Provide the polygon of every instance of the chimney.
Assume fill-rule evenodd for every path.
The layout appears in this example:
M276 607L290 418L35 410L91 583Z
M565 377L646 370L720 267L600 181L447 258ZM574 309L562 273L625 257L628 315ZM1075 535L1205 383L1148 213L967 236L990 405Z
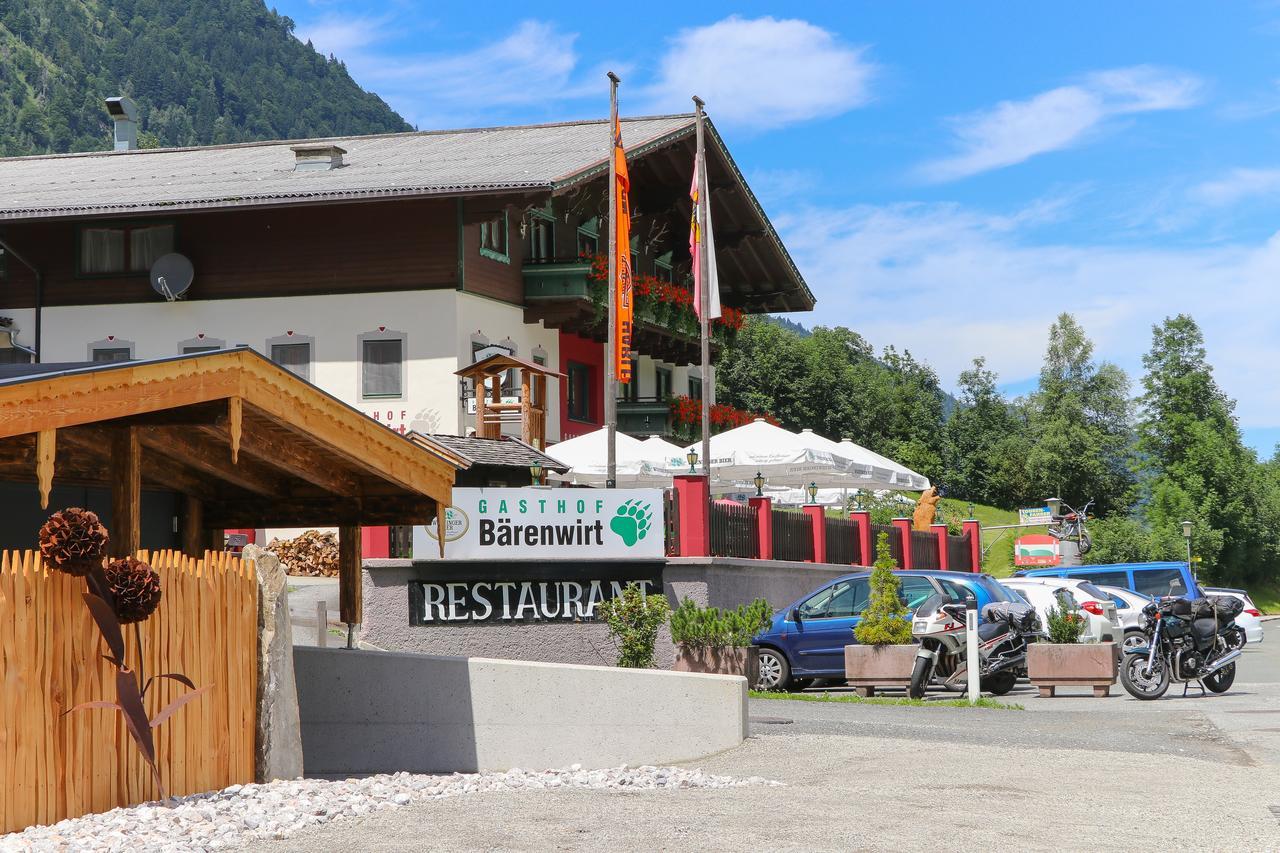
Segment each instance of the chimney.
M291 146L291 150L295 153L295 172L308 171L333 170L343 166L343 156L346 150L333 144L317 143Z
M124 96L106 98L106 107L114 122L114 151L136 150L138 146L137 131L137 107L131 98Z

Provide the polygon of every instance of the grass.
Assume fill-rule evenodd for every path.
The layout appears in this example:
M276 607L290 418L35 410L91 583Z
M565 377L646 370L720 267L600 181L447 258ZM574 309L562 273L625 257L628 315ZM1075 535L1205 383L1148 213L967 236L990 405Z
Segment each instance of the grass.
M1013 574L1014 570L1012 541L1023 531L1012 529L991 531L983 534L983 546L988 549L983 562L983 570L996 577L1007 577ZM1015 524L1018 520L1017 510L1006 510L974 503L974 515L982 527ZM940 501L943 516L948 519L967 519L969 502L945 498ZM1043 532L1043 527L1037 528L1026 528L1024 532Z
M980 697L973 705L966 699L927 700L904 697L862 697L855 694L836 694L790 693L771 691L749 690L750 698L767 699L778 699L802 701L913 707L975 707L1002 710L1025 710L1024 706L1014 703L1004 703L988 697Z
M1280 613L1280 581L1265 583L1257 583L1249 585L1248 590L1250 596L1261 612L1268 615Z

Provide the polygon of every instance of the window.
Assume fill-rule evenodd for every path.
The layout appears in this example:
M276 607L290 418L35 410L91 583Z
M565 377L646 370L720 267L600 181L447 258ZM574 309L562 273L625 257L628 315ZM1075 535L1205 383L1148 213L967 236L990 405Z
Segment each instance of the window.
M869 596L869 582L865 578L835 583L812 596L798 607L801 617L810 619L851 617L859 614L866 608Z
M310 381L311 369L311 347L309 343L302 342L300 343L272 344L270 348L270 356L271 360L285 369L306 380Z
M13 347L0 348L0 364L26 364L31 363L32 355L24 349L15 346Z
M1134 589L1138 592L1154 597L1165 596L1183 596L1187 591L1182 578L1182 573L1177 569L1135 569L1133 573L1134 577Z
M530 262L549 262L553 260L555 253L554 230L554 221L552 217L534 211L530 216L526 254L526 260Z
M207 352L218 351L221 347L214 345L194 345L192 346L184 346L182 349L182 354L193 354Z
M362 396L366 398L376 398L399 397L403 392L403 339L375 339L362 341Z
M534 407L542 407L544 404L538 390L540 384L536 381L531 381L531 402ZM539 346L534 349L532 353L532 362L543 367L547 364L547 356L545 351Z
M630 255L631 271L633 279L639 275L639 256L637 252L631 250Z
M590 367L574 362L569 362L567 366L568 406L568 416L571 420L582 421L591 421L590 397Z
M124 362L130 360L131 352L129 347L100 347L92 349L92 362L99 363Z
M78 249L78 273L82 275L106 275L128 273L146 273L157 258L174 251L174 225L134 225L109 227L87 226L80 229Z
M599 254L598 223L598 218L594 217L583 222L577 230L577 248L579 256Z
M654 266L654 273L655 277L662 281L670 283L674 281L672 265L661 261L655 261Z
M691 375L688 379L688 396L693 399L702 400L702 380Z
M656 399L661 402L669 399L672 394L672 372L669 368L655 367L656 385Z
M1066 577L1090 581L1095 584L1125 588L1129 587L1128 571L1120 570L1118 571L1093 571L1074 573L1068 573Z
M480 223L480 254L485 257L508 264L510 260L508 246L508 227L506 212L486 222Z
M632 378L630 382L620 385L622 392L622 400L630 402L637 402L639 398L639 363L637 359L630 359L630 365Z
M900 576L900 583L901 587L900 594L903 601L909 610L914 611L928 598L938 593L926 577L914 576Z
M951 603L964 603L972 594L965 588L951 581L944 579L939 580L943 588L945 593L949 598Z

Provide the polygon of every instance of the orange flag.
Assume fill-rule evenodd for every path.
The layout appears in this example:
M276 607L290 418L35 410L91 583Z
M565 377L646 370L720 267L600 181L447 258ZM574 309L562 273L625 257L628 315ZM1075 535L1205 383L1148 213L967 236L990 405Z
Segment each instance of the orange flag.
M615 375L619 383L628 383L632 380L630 354L632 350L633 306L633 271L631 267L630 238L629 181L625 153L621 138L620 123L615 117L613 154L615 167L615 184L612 190L615 194L616 221L611 225L615 230L616 262L616 279L611 283L616 295L615 351L612 355L615 362Z

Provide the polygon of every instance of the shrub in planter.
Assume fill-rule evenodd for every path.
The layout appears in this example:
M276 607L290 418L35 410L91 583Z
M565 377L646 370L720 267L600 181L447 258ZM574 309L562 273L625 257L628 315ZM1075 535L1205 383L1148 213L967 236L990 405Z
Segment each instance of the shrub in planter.
M845 646L845 667L848 680L863 695L872 695L877 686L908 686L917 648L912 642L910 613L902 599L900 581L893 572L897 565L890 552L888 534L881 531L877 543L877 556L870 579L871 588L867 607L854 631L857 644Z
M713 607L701 608L687 597L671 614L672 641L678 646L674 670L681 671L744 675L753 686L758 679L758 650L751 645L753 637L769 625L773 612L767 601L761 598L732 610Z
M651 668L654 664L654 649L659 629L665 624L670 614L670 606L663 594L645 595L638 584L632 583L626 586L621 595L597 605L594 615L608 626L610 634L618 644L619 655L617 666L631 668Z
M1077 644L1087 625L1086 618L1082 615L1066 608L1050 607L1046 613L1049 642L1055 644Z
M1117 667L1115 643L1080 643L1080 638L1087 624L1085 615L1066 608L1051 607L1046 613L1048 642L1033 643L1028 647L1027 662L1029 679L1039 690L1042 696L1052 697L1060 686L1083 686L1092 688L1095 696L1107 696L1117 677Z

